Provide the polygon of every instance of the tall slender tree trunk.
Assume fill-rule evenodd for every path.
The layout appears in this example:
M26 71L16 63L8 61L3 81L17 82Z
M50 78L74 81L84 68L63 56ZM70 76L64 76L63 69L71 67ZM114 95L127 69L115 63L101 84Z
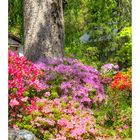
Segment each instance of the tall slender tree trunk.
M25 55L29 60L36 61L40 58L43 57L59 58L63 57L64 53L64 34L63 15L62 0L24 0L24 39L25 51Z

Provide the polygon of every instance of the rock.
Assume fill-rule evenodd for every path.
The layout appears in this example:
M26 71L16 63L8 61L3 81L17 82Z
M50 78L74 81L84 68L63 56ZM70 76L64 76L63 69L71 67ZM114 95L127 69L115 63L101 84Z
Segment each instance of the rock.
M17 130L9 129L8 133L9 131L8 136L8 140L38 140L36 137L33 133L26 130Z

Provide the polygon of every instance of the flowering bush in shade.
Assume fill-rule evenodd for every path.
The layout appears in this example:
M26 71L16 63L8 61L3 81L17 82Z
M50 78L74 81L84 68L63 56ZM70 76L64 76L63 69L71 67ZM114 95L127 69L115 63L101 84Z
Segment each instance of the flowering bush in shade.
M47 84L48 84L51 94L55 94L54 93L66 100L68 100L68 98L71 98L76 101L80 102L80 103L89 105L91 104L99 101L100 103L104 98L104 88L99 78L100 72L90 66L86 66L81 63L77 60L64 58L64 59L54 60L50 59L40 60L35 65L43 70L44 70L45 74L46 74L45 79Z
M86 108L79 103L75 101L70 101L66 102L62 99L57 98L53 100L51 100L47 98L42 98L34 97L28 105L26 109L25 110L24 116L20 116L17 120L14 116L11 121L11 122L18 127L30 130L38 136L38 138L48 140L46 139L55 140L60 140L65 139L63 140L72 139L84 140L87 139L92 139L96 136L95 119L91 110Z

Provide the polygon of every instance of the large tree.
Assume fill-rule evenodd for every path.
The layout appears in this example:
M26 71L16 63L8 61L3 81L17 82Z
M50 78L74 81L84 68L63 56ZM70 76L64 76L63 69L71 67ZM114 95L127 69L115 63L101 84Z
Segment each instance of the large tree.
M39 58L44 57L59 58L63 57L64 53L63 49L64 45L64 34L63 17L63 13L62 0L24 0L24 36L25 54L27 58L28 59L34 61L38 60Z

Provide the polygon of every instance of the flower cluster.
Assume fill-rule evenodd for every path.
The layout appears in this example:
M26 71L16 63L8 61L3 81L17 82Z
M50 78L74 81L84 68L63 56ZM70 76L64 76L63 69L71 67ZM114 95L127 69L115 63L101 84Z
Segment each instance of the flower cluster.
M102 101L104 97L104 88L99 78L100 72L90 66L86 66L79 62L78 60L72 59L62 58L64 59L60 59L54 60L56 59L39 60L35 65L42 69L46 73L46 77L45 78L50 90L50 92L55 91L59 94L59 96L66 100L68 99L68 97L72 98L72 99L81 103L89 105L90 104L98 101Z
M96 133L95 122L95 118L94 118L91 110L86 108L79 103L75 101L70 101L66 102L62 99L57 98L53 100L51 100L46 98L42 98L34 97L34 98L31 102L27 107L26 110L26 114L25 112L24 117L20 117L22 118L18 120L15 120L16 125L25 129L29 129L32 131L36 134L37 134L38 138L43 139L60 140L65 139L63 140L70 139L77 139L82 140L90 138L91 139L95 137ZM13 120L14 122L14 117ZM27 124L29 125L24 125Z
M119 68L119 66L117 65L113 65L115 64L107 63L109 64L104 64L101 68L101 70L105 73L113 69L116 70L120 69Z
M132 79L131 75L132 71L130 67L129 70L126 72L120 72L115 75L114 78L113 82L111 84L111 88L114 89L116 88L122 90L127 90L132 91Z
M13 109L9 109L10 114L11 113L14 114L14 110L15 109L17 109L18 111L19 106L24 106L24 103L28 101L26 100L29 100L29 97L27 96L29 93L34 91L34 90L38 92L42 90L46 89L46 85L43 84L39 79L43 74L43 72L37 68L34 64L29 61L27 61L25 57L19 57L16 53L9 51L9 57L8 68L9 78L8 83L9 87L9 107L11 108L15 108Z
M117 130L125 129L124 134L126 133L130 134L130 120L124 116L125 112L121 114L118 113L122 110L121 106L127 105L126 108L130 106L131 104L131 94L128 94L130 97L125 97L121 99L120 96L121 93L131 92L131 68L126 72L120 72L115 75L112 82L112 78L115 73L113 72L118 72L118 66L111 64L107 64L103 66L101 72L97 71L97 70L90 66L86 66L81 63L75 59L69 59L65 58L61 59L42 59L34 64L26 59L25 57L20 57L15 53L9 51L9 109L9 127L13 127L15 129L26 129L34 133L39 139L50 140L86 140L96 139L102 133L96 123L94 116L95 110L102 105L106 108L113 111L114 115L117 114L121 117L116 119L114 124ZM107 97L104 93L104 88L109 93ZM104 98L107 104L101 104ZM120 94L117 94L118 90ZM130 112L128 109L128 115ZM122 120L120 124L120 119ZM112 90L110 90L110 86ZM114 116L112 120L114 120Z
M111 83L113 79L113 76L118 72L119 68L119 66L117 65L113 65L115 64L107 63L109 64L104 64L101 68L101 80L103 84L107 85Z
M76 60L71 59L55 60L51 60L47 59L46 62L38 62L36 65L29 61L27 61L25 57L20 57L15 53L9 51L9 127L13 126L14 127L24 128L29 130L36 134L39 138L50 139L80 139L88 139L93 138L96 132L95 127L95 120L92 113L91 109L85 108L85 103L92 103L103 99L104 93L103 85L100 83L99 76L100 73L95 69L89 66L85 66L81 63Z

